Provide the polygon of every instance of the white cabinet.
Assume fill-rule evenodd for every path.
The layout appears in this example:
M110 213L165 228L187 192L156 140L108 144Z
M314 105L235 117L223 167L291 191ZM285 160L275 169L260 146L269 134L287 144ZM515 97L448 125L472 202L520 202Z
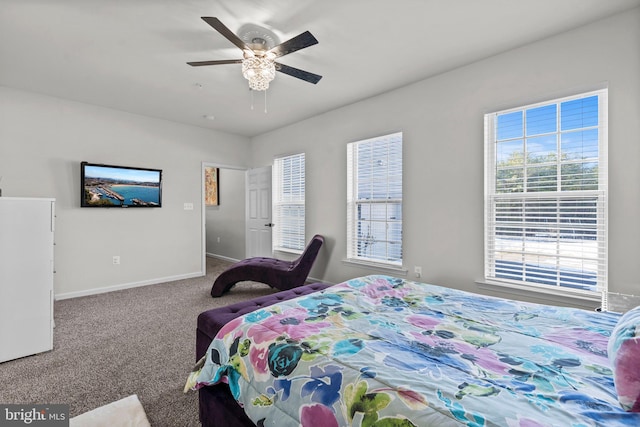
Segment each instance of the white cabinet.
M53 349L53 289L54 217L55 199L0 197L0 362L1 362Z

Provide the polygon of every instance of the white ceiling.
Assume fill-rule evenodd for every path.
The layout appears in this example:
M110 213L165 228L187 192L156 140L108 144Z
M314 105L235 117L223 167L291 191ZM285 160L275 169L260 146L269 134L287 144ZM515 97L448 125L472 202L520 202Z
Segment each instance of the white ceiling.
M639 0L225 0L0 0L0 85L22 89L91 104L247 136L254 136L514 48L638 6ZM235 33L245 24L259 25L273 32L282 42L308 30L319 40L318 44L279 58L279 62L321 75L322 79L316 86L278 72L267 93L268 113L264 112L264 92L255 92L251 110L251 92L241 73L239 64L196 67L186 65L187 61L241 58L242 52L202 20L201 16L216 16Z

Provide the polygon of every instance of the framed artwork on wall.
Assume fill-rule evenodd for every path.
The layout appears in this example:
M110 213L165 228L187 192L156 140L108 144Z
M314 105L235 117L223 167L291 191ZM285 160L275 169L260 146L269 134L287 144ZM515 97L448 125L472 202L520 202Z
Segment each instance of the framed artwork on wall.
M219 168L211 167L205 167L205 206L219 206Z

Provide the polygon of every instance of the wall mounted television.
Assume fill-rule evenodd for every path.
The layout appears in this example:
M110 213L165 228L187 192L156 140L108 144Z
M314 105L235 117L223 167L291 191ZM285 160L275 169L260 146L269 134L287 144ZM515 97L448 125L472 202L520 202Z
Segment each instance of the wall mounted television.
M111 208L116 207L125 208L162 207L162 170L101 164L85 162L81 162L81 207L102 207Z

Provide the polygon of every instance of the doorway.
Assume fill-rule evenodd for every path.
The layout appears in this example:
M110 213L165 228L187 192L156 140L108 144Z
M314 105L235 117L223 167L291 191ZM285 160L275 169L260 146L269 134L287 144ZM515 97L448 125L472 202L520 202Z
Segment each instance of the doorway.
M271 166L249 170L244 167L226 165L209 162L202 162L202 172L201 177L202 195L202 273L206 274L206 257L209 256L233 262L252 256L272 256L271 237ZM218 168L218 205L210 206L205 205L205 168Z
M206 275L206 257L209 256L230 261L244 258L245 251L245 206L246 168L207 162L203 162L201 175L202 199L202 272ZM205 202L205 168L217 168L218 205L207 206Z

